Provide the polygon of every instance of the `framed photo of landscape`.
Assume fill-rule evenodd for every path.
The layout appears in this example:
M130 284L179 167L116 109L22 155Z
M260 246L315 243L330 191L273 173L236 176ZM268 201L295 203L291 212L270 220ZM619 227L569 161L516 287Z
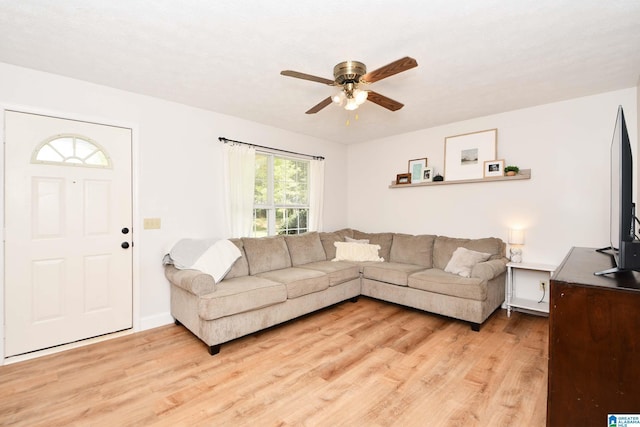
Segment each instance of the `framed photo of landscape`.
M445 157L444 176L447 181L451 181L471 179L480 179L484 177L484 162L496 159L497 155L497 129L490 129L481 131L447 137L445 139Z

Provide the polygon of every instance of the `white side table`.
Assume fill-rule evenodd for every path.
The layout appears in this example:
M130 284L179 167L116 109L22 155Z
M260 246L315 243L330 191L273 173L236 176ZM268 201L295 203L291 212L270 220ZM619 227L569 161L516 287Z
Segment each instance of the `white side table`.
M547 264L527 263L517 263L509 262L507 265L506 298L505 302L508 318L512 310L518 308L541 313L549 313L549 305L548 300L550 281L552 275L557 266ZM536 293L536 289L540 289L541 283L544 283L545 289L540 291L542 298L538 299L531 298ZM518 280L518 270L527 271L526 276ZM521 296L517 296L515 291L521 289Z

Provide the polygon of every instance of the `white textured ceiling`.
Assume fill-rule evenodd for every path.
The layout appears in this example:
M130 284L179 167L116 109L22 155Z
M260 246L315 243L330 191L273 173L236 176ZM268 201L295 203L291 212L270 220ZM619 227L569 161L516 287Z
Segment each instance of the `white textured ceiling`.
M0 0L0 62L41 70L190 105L337 142L355 143L472 118L541 104L635 86L640 75L640 0L350 0L281 0L275 1L207 0ZM290 69L331 79L333 66L344 60L362 60L370 71L404 56L414 57L420 66L371 85L371 89L405 104L405 108L393 113L369 102L358 110L360 119L344 126L349 113L333 104L313 116L303 112L333 93L334 89L323 84L280 76L280 70Z

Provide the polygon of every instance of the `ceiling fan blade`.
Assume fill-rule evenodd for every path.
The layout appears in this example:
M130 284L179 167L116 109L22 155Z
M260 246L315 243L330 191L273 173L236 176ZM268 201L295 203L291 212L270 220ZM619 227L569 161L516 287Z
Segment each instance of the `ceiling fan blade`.
M327 106L332 103L332 101L331 97L327 97L327 98L323 100L319 103L307 111L306 110L306 114L314 114L316 113Z
M373 91L368 91L368 95L367 100L372 102L392 111L396 111L402 108L404 104L389 98L378 93Z
M284 76L287 76L301 79L308 80L329 85L335 85L335 82L332 80L303 73L290 70L283 70L280 74Z
M364 81L366 83L372 83L383 79L404 71L408 70L417 66L418 65L416 60L410 57L405 57L391 63L377 69L364 75L360 79L360 81Z

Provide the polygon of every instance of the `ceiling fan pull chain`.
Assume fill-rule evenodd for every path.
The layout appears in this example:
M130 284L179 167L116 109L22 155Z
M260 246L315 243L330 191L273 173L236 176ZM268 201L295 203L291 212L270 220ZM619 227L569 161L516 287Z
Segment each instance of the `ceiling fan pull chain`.
M351 112L348 112L347 117L347 119L345 125L348 126L351 124ZM356 111L354 119L357 121L359 119L359 115Z

